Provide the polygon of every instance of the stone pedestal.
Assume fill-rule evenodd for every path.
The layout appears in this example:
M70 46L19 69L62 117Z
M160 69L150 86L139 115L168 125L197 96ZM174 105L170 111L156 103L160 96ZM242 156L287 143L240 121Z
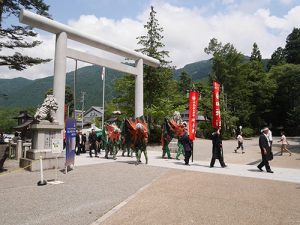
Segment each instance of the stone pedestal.
M25 168L31 171L36 171L40 170L40 165L39 160L42 155L43 163L43 169L53 169L57 167L62 170L65 166L65 151L63 151L59 154L52 154L52 139L63 139L62 129L63 131L64 127L60 125L48 122L43 122L31 125L32 137L32 148L26 152L26 157L20 159L20 167L24 167L28 166L30 167ZM58 158L58 163L56 159L56 158ZM63 148L63 146L60 147Z

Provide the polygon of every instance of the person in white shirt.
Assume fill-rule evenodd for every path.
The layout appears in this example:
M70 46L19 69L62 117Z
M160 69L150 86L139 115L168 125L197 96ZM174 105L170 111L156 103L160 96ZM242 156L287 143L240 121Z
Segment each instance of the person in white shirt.
M273 143L272 133L270 129L268 129L267 137L269 141L270 145L270 149L272 152L272 141Z
M281 142L282 146L281 144L281 154L282 156L284 151L289 153L289 155L290 157L292 153L287 149L288 141L287 143L286 135L285 137L283 130L281 133L281 139L277 142Z
M238 147L234 150L236 154L237 152L237 151L240 147L242 151L242 155L244 153L244 149L243 142L242 132L239 132L241 133L237 136L238 146Z

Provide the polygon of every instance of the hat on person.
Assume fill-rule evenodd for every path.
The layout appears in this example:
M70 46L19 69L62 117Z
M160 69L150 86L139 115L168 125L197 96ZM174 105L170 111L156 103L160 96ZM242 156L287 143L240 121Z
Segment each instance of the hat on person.
M264 127L266 128L261 129L261 132L269 130L268 127Z

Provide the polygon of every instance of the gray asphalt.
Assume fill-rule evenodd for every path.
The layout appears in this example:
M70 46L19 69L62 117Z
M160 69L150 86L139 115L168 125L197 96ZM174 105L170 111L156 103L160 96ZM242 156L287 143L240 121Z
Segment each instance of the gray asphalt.
M164 168L141 165L137 166L133 164L123 163L110 163L97 165L79 167L65 175L60 172L58 174L58 179L64 182L64 184L40 186L35 185L39 179L39 173L35 172L24 172L0 176L0 200L1 198L0 211L1 225L60 225L89 224L96 220L116 205L136 192L141 188L162 175L169 170ZM54 179L55 175L54 171L45 171L45 179Z

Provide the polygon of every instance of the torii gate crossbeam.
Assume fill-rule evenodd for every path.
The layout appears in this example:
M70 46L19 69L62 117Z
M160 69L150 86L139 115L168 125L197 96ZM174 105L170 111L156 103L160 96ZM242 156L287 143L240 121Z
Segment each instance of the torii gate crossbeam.
M20 22L55 34L56 36L54 66L54 81L53 92L58 102L58 109L56 113L56 117L60 125L64 125L64 109L66 76L66 59L67 57L114 69L120 71L136 75L135 82L135 116L138 117L143 115L143 64L155 67L159 67L159 61L153 58L104 40L94 36L86 34L66 25L31 12L26 10L22 10L19 17ZM136 64L135 67L130 66L92 55L78 51L73 49L67 48L67 39L69 39L121 56L135 60Z

